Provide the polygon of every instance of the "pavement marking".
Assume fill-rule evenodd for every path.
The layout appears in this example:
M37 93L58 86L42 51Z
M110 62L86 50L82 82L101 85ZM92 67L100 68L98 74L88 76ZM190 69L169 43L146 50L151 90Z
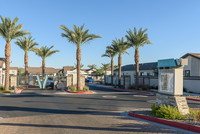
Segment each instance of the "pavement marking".
M103 96L101 97L110 98L117 98L117 96Z
M1 120L4 118L0 117L0 121Z
M147 97L149 96L139 95L132 95L135 97Z
M163 127L170 129L176 130L182 132L190 134L200 134L195 132L185 130L183 129L178 128L165 125L153 122L145 120L142 119L129 116L128 115L129 112L124 112L119 114L122 116L123 116L127 117L131 119L137 120L149 123L155 125Z

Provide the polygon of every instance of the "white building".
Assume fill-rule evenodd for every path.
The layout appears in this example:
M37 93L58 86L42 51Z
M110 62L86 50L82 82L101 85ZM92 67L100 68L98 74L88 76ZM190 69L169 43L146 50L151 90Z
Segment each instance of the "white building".
M186 67L185 65L183 71L184 76L200 76L200 53L188 53L186 54L180 58L183 58L188 59L188 64Z

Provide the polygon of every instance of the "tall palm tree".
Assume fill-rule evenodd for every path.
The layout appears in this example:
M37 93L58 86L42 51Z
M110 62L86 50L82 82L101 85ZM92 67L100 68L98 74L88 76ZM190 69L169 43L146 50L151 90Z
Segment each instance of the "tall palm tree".
M90 41L95 39L96 38L101 38L101 36L99 35L91 34L87 33L89 32L89 29L88 29L84 31L83 32L84 23L82 26L77 28L77 26L75 25L73 25L73 31L68 29L66 26L62 25L59 26L61 29L65 31L65 33L62 33L61 36L67 38L69 42L70 42L76 45L77 47L76 57L77 61L77 89L80 90L78 89L82 90L82 88L80 82L80 69L81 53L81 46L85 44L85 43L89 43Z
M25 54L24 57L25 71L25 76L28 76L28 52L33 51L34 47L35 46L39 44L36 42L35 43L33 38L32 40L32 36L29 36L28 38L24 36L23 38L18 38L16 42L14 43L17 45L23 50L24 50Z
M134 31L132 32L130 28L129 31L125 31L129 34L124 36L126 37L128 42L129 42L128 45L135 48L135 54L134 59L135 57L136 71L136 75L135 88L138 89L139 80L138 76L139 70L139 48L147 44L153 44L153 42L149 40L148 39L148 34L146 33L147 29L144 29L144 31L141 27L137 33L137 31L135 27L134 26Z
M118 75L118 84L120 88L121 85L121 69L122 59L121 55L125 53L129 55L129 52L126 50L131 47L130 46L126 44L128 43L124 41L126 40L122 37L123 38L119 39L115 38L115 40L113 40L111 46L108 46L107 48L114 51L119 55L118 58L118 68L119 66Z
M54 47L52 46L48 48L46 45L45 47L43 46L40 48L36 47L35 46L33 50L36 54L37 55L41 57L42 59L42 72L43 80L44 82L45 74L45 60L46 58L51 56L53 54L57 52L61 52L58 50L50 50Z
M117 55L117 51L116 53L112 48L113 47L109 48L111 49L107 48L105 54L102 55L102 57L107 57L111 58L111 85L113 85L113 77L114 63L113 58Z
M6 65L5 83L5 90L9 90L9 74L10 60L11 50L11 46L10 44L12 40L17 38L18 37L23 36L27 34L31 34L27 31L23 30L21 30L23 26L23 24L20 24L16 25L18 21L18 17L16 17L13 21L13 23L10 18L11 17L5 18L7 17L3 18L4 17L0 16L2 23L0 23L0 35L5 39L6 43L5 49Z

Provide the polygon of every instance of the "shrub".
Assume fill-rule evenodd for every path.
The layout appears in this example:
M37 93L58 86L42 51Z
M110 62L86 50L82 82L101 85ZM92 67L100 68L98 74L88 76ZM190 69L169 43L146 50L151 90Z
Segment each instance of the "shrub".
M192 91L188 91L188 93L194 93Z
M135 87L133 85L128 88L130 89L135 89Z
M183 92L187 92L187 90L184 86L183 88Z
M78 89L75 87L70 87L71 91L76 91Z
M155 89L158 89L158 87L157 85Z
M11 91L4 91L4 93L11 93Z
M1 86L0 89L2 92L4 90L4 86Z
M152 87L151 85L151 89L155 89L156 88L154 84Z
M83 89L83 90L88 91L89 91L89 87L88 86L84 86Z
M174 108L169 105L168 106L164 105L165 106L160 105L159 107L156 107L154 103L151 108L153 110L151 111L152 115L162 118L167 119L183 119L188 118L188 115L182 115L181 112L178 111L177 107L174 107Z

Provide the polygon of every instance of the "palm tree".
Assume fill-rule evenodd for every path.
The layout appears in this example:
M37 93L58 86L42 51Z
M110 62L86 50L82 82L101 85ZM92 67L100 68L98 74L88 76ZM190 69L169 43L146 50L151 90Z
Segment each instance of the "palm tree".
M120 88L121 85L121 69L122 59L121 55L125 53L129 55L129 52L126 50L131 47L130 46L126 44L128 43L124 41L126 40L122 37L123 38L119 39L115 38L115 40L113 40L111 46L106 47L110 50L113 50L115 52L119 55L118 60L118 68L119 66L118 75L118 84Z
M39 44L33 41L35 40L31 38L33 37L31 36L27 37L29 38L25 37L16 39L18 40L14 43L17 45L23 50L24 50L25 54L24 57L25 71L25 76L28 76L28 53L29 51L33 51L34 47L35 46Z
M93 64L92 65L88 65L89 68L92 69L97 68L97 65Z
M10 60L11 50L11 46L10 44L12 40L17 38L18 37L23 36L27 34L31 34L27 31L23 30L21 30L23 26L23 24L20 24L16 25L18 21L18 17L16 17L13 21L13 23L10 18L11 17L5 18L7 17L3 18L4 17L0 16L2 23L0 23L0 35L5 39L6 43L5 49L6 65L5 83L5 90L9 90L9 74Z
M48 48L46 45L45 47L43 46L40 48L36 47L35 46L33 50L36 54L37 55L41 57L42 59L42 72L43 80L44 82L45 74L45 60L46 58L51 56L53 54L57 52L61 52L58 50L50 50L54 47L52 46Z
M109 66L110 68L110 63L107 64L101 63L105 72L105 75L107 75L107 72L106 70Z
M61 34L62 37L66 37L68 40L70 42L76 45L77 47L76 57L77 61L77 89L80 90L78 89L82 90L82 88L80 82L80 69L81 53L81 46L87 43L88 43L96 38L101 38L101 36L99 35L91 34L87 33L89 32L89 29L88 29L84 31L83 32L84 23L82 26L77 28L77 26L75 25L73 25L73 31L68 29L66 26L62 25L60 25L60 28L66 32Z
M105 54L102 55L102 57L107 57L111 58L111 85L113 85L113 77L114 63L113 58L117 55L117 51L116 53L112 48L108 49L107 47Z
M153 42L149 40L148 39L148 34L146 33L147 29L144 29L144 31L141 27L137 33L137 31L135 27L134 28L134 34L131 30L130 28L129 31L125 31L129 34L124 36L126 37L128 42L129 42L128 45L135 48L135 54L134 59L135 57L136 71L136 75L135 88L138 89L139 80L138 76L139 70L139 48L147 44L153 44Z
M81 63L80 68L81 68L85 65ZM77 64L76 63L74 67L77 68Z

